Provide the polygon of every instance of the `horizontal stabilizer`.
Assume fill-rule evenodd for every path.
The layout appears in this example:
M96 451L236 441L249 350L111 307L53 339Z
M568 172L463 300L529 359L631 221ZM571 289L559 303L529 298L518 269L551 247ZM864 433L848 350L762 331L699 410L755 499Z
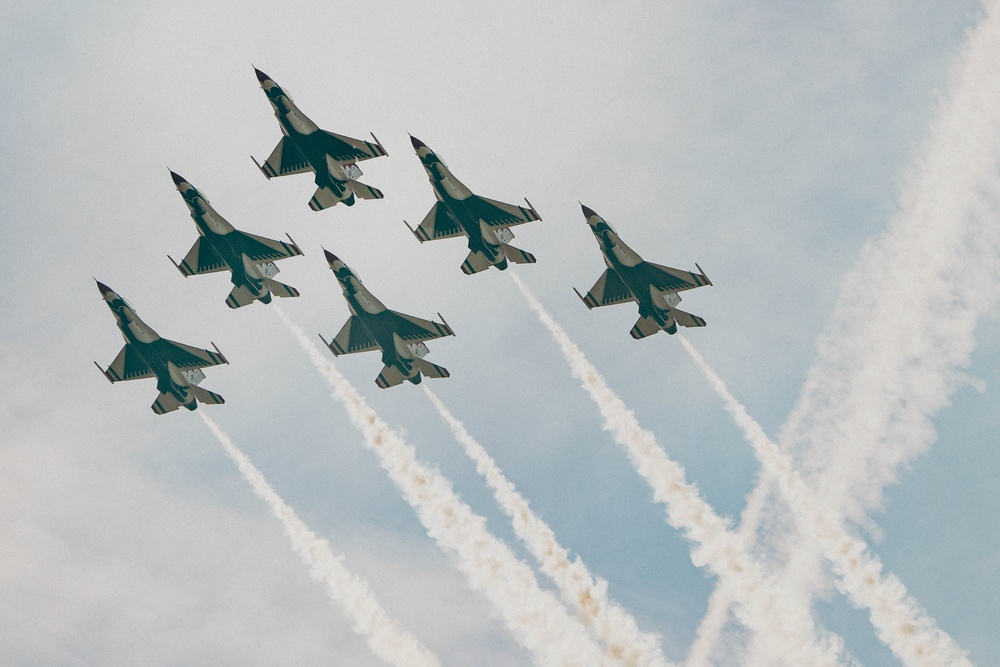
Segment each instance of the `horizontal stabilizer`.
M470 275L482 271L490 267L491 263L484 253L480 252L470 252L466 259L460 267L465 274Z
M368 200L375 199L380 199L384 197L383 193L379 190L355 180L349 180L347 183L351 191L359 198Z
M420 373L429 378L443 378L450 377L450 373L445 368L429 362L422 358L415 358L413 361L414 366Z
M280 282L270 279L265 279L264 282L273 295L284 298L289 297L296 297L300 296L300 292L295 288Z
M331 189L324 187L319 187L310 200L309 205L312 210L317 211L331 207L342 202L349 206L353 205L355 201L354 193L346 188L344 191L345 198L338 197Z
M504 244L500 244L504 255L512 262L518 264L526 264L535 263L537 260L532 254L512 246Z
M383 370L376 379L376 384L381 388L386 388L400 384L406 379L397 367L393 366L384 366Z
M177 410L181 404L173 394L166 394L160 393L150 408L157 414L163 414Z
M651 316L640 317L630 332L631 336L636 339L640 339L652 335L661 331L661 327L657 323ZM672 321L671 324L674 331L666 330L670 333L676 332L676 326Z
M706 321L700 317L675 308L676 309L671 309L670 313L679 325L686 327L702 327L706 326Z
M233 288L226 300L227 305L231 308L234 309L250 304L255 300L255 295L245 286L238 286Z
M190 386L189 389L197 400L202 403L209 404L224 404L225 402L224 398L220 395L198 386Z

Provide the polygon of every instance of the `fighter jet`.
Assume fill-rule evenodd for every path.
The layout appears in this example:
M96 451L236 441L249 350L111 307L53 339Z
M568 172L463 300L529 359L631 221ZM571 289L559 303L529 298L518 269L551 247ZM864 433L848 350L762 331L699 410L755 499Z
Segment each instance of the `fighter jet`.
M289 94L264 73L255 68L256 75L273 108L283 135L277 146L263 165L254 161L267 178L312 171L318 189L308 204L315 212L342 202L349 206L355 204L355 197L366 199L383 199L383 192L355 180L363 175L356 162L386 155L386 151L372 133L375 143L339 135L322 130L297 107Z
M455 335L443 318L441 324L389 310L369 292L355 273L337 257L324 249L328 263L338 280L352 315L337 335L329 342L319 336L335 356L381 349L384 367L376 380L378 387L385 388L396 385L408 380L414 384L421 383L422 375L432 378L450 377L448 370L423 359L429 351L424 341Z
M200 236L183 260L179 264L167 255L184 277L227 270L231 272L231 281L234 287L225 301L233 310L257 300L266 304L271 302L273 294L280 297L299 297L299 290L272 279L280 271L273 261L304 254L289 236L290 243L269 239L239 231L214 210L205 196L182 177L171 171L171 175L188 208Z
M527 208L492 200L476 195L453 175L442 158L431 150L420 140L411 136L411 142L428 176L437 201L415 231L407 222L409 229L420 242L465 235L468 239L469 254L461 268L464 273L472 274L494 266L501 271L507 268L508 260L520 264L537 262L533 255L509 245L514 236L509 227L541 219L527 199Z
M112 289L97 281L102 296L113 313L126 344L106 371L94 362L110 382L156 377L159 394L151 407L155 413L162 414L176 410L182 406L192 411L196 409L198 401L208 404L223 404L224 397L197 386L206 376L200 369L229 362L213 344L214 352L185 345L162 338L137 316L133 307Z
M598 242L608 268L585 297L575 290L588 309L635 300L639 306L639 319L630 332L633 338L640 339L663 330L670 334L676 333L678 324L687 327L703 327L706 323L704 319L676 308L682 299L677 292L713 284L696 263L700 273L694 273L646 262L622 241L614 227L591 209L582 205L583 212Z

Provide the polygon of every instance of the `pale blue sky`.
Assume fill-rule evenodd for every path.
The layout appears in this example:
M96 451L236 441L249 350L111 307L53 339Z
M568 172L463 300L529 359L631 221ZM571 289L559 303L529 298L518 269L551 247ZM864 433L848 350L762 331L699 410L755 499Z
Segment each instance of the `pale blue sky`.
M424 318L441 312L458 336L430 343L431 359L453 373L432 387L489 451L572 552L581 556L646 630L660 632L667 657L682 661L715 581L690 563L688 544L663 515L508 277L494 270L470 278L458 271L467 251L460 240L418 244L401 222L419 223L434 200L406 133L422 138L476 193L510 202L529 197L544 220L516 229L516 244L539 257L536 265L514 267L721 514L737 517L759 470L753 454L677 341L663 335L637 342L627 336L636 316L632 305L587 312L570 288L588 289L605 268L576 202L595 208L647 260L687 269L699 262L716 286L685 293L683 307L709 321L687 335L771 435L795 401L846 274L865 241L884 230L948 79L952 57L981 12L976 2L690 2L660 3L500 3L488 11L466 3L331 3L19 4L0 10L0 151L7 166L0 187L5 243L0 272L9 287L0 347L4 383L0 448L0 662L7 664L362 664L375 659L287 546L283 533L194 414L153 415L151 381L108 385L90 362L110 363L122 342L90 276L118 289L163 336L201 347L216 342L232 366L209 369L204 386L225 396L227 405L207 409L303 518L373 584L388 610L449 664L528 665L529 657L433 544L295 343L265 305L226 309L228 281L220 275L182 279L165 255L183 256L197 235L166 168L185 176L239 229L275 238L290 232L307 256L281 263L281 278L303 294L281 305L310 334L334 335L349 314L319 246L341 256L387 306ZM889 488L874 549L978 665L998 665L1000 541L995 486L1000 334L995 316L980 327L971 373L987 382L984 393L962 388L935 421L939 441ZM365 182L383 190L386 199L314 213L306 205L315 187L307 175L266 181L247 156L267 157L280 133L250 63L277 80L321 128L355 137L377 134L390 155L364 164ZM421 391L409 385L382 392L373 383L381 364L375 354L337 359L337 366L517 552L527 558L483 484ZM834 594L817 612L865 665L895 664L861 613Z

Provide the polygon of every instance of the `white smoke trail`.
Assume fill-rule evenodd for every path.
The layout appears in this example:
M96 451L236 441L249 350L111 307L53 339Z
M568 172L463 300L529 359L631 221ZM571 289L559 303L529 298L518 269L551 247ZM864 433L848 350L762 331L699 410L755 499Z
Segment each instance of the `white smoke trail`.
M718 582L709 599L706 612L696 631L695 639L690 647L684 662L684 667L702 667L710 664L711 657L716 651L723 630L730 617L730 609L735 602L735 598L730 587L724 587L722 581ZM736 537L740 536L739 530Z
M556 667L586 667L607 664L598 646L590 638L580 623L572 618L554 595L541 589L530 567L516 558L507 546L486 529L484 518L473 513L470 507L458 498L442 474L418 461L413 447L376 415L354 388L329 362L314 343L278 307L272 306L314 364L331 385L334 397L345 406L352 422L363 434L367 445L378 457L380 463L414 509L428 533L442 549L451 554L473 589L482 593L499 612L515 639L530 652L540 665Z
M997 223L998 157L1000 150L1000 56L1000 12L996 1L985 2L985 16L969 35L956 59L948 88L900 201L900 208L883 235L866 246L856 267L845 279L830 332L818 340L819 357L810 370L798 401L777 439L783 450L799 457L821 504L848 520L865 523L868 512L882 505L882 489L897 480L898 468L925 451L937 436L929 419L946 405L956 388L967 381L960 369L968 367L978 320L995 309L1000 289L1000 242ZM823 585L815 543L778 541L770 549L792 553L784 571L795 578L788 587L814 592ZM757 486L749 498L739 531L752 539L757 530L770 490L766 480ZM705 627L707 645L713 638Z
M816 666L840 664L838 656L842 648L842 640L830 633L819 639L810 615L792 615L777 589L770 587L758 563L748 555L730 530L729 521L718 516L700 496L696 487L686 481L683 467L668 458L651 433L641 428L632 413L609 387L594 367L520 279L512 274L513 279L531 307L556 341L571 367L572 372L600 409L605 428L627 451L634 467L651 485L655 500L666 506L668 523L681 531L698 546L691 551L692 562L698 567L707 566L724 582L733 587L738 603L734 612L739 621L762 637L775 658L783 658L792 664Z
M197 412L257 495L268 505L272 512L282 523L295 551L310 568L310 573L313 578L325 584L329 595L334 602L338 603L350 620L354 631L363 637L373 652L385 662L402 667L439 667L440 661L413 636L399 627L387 614L366 582L346 569L340 557L334 556L327 540L320 538L307 527L271 487L262 474L247 457L202 409Z
M532 511L527 500L523 498L482 445L472 437L465 427L426 385L424 390L470 458L476 463L477 471L486 479L503 511L511 518L516 533L539 563L542 571L555 582L565 602L577 611L578 616L604 644L610 656L625 665L660 666L664 667L668 664L661 650L658 637L640 631L634 618L621 606L608 598L606 581L594 578L580 558L570 559L567 550L561 546L551 528Z
M750 416L743 405L733 397L721 379L686 338L677 334L682 344L724 402L727 409L752 446L763 467L772 476L799 520L799 527L817 541L841 581L843 591L856 606L868 608L871 621L880 639L908 666L972 666L965 654L908 594L904 585L892 574L883 575L883 567L879 558L869 555L865 542L852 536L820 507L811 491L793 468L788 459L767 436L760 425Z

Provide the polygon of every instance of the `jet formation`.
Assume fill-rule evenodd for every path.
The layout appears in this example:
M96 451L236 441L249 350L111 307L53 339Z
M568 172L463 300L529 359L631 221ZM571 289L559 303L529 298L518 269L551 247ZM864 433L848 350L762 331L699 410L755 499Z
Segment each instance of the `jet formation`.
M106 370L94 362L111 383L122 381L156 377L159 394L151 406L153 411L158 414L174 411L182 406L193 411L199 402L210 404L223 404L223 397L198 386L205 377L202 368L229 363L216 347L215 352L186 345L162 338L139 318L131 305L112 289L98 281L97 285L103 298L114 315L118 326L126 342L123 348Z
M523 207L476 195L454 175L441 156L411 134L411 143L432 187L436 202L417 228L407 226L420 242L465 236L469 253L460 268L467 276L491 268L506 270L510 264L535 264L535 256L512 245L512 227L542 219L527 198ZM268 98L283 136L264 164L254 161L267 178L312 171L317 189L308 204L315 212L343 203L350 207L359 199L382 199L382 191L356 180L363 174L356 163L388 154L373 133L374 143L323 131L296 106L288 92L260 70L254 68L259 83ZM448 370L427 360L427 341L455 334L440 314L441 323L389 310L342 259L324 249L325 259L338 282L350 312L348 320L331 340L321 339L334 356L379 350L383 366L375 382L382 389L408 382L419 385L423 378L449 378ZM238 230L216 211L202 192L174 171L169 172L195 223L199 238L179 263L169 258L184 277L228 270L233 287L225 301L232 310L257 302L269 305L274 297L299 297L299 290L274 279L279 270L275 262L304 254L289 235L287 243ZM636 302L640 317L629 333L637 340L662 331L675 334L678 326L703 327L706 320L679 309L679 292L713 284L696 263L697 273L646 262L622 241L614 227L588 207L582 206L583 214L598 243L607 269L586 295L575 292L589 309L625 302ZM201 369L229 362L216 347L214 352L163 339L137 316L133 307L113 290L98 281L102 297L112 311L126 344L106 370L98 367L110 382L156 377L159 394L151 407L158 414L197 407L198 403L222 404L223 397L198 386L205 376Z

